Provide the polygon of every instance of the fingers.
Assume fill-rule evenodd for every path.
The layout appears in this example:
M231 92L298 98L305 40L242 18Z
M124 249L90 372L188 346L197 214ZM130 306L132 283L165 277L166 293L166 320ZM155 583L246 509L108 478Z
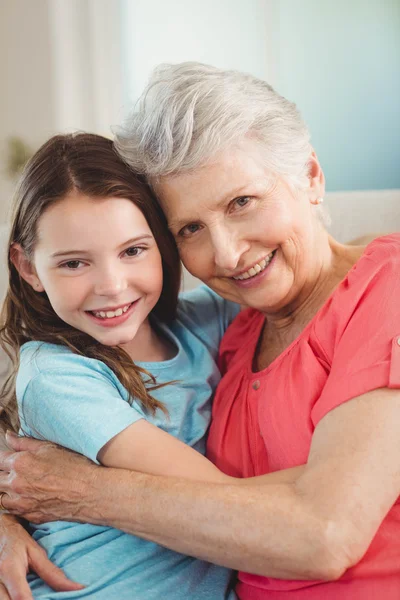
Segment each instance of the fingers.
M27 582L25 570L19 565L15 565L10 562L10 564L5 565L2 574L2 580L3 584L1 589L2 595L0 595L0 599L11 600L33 600L33 597Z
M46 443L44 442L27 437L23 437L16 435L14 432L8 431L6 433L6 441L9 447L13 450L17 452L22 451L30 451L32 452L38 449L42 445Z
M9 472L11 470L11 466L12 458L15 454L15 452L11 452L7 450L1 450L0 453L0 470L5 472Z
M10 600L10 597L5 587L1 582L0 584L0 600Z
M39 548L30 551L30 568L52 588L57 591L76 591L84 588L83 585L72 581L65 575L63 571L53 564L47 557L41 548Z

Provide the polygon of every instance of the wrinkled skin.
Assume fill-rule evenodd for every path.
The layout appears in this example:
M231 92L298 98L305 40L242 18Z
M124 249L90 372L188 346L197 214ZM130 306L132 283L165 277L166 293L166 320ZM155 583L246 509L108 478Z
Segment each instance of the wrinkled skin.
M97 467L85 458L50 444L8 435L7 440L9 447L18 452L0 451L0 490L7 493L1 500L9 512L38 523L62 518L68 507L76 511L74 504L83 503L80 494L85 485L89 486ZM85 587L68 579L61 569L52 564L45 552L12 515L2 514L0 518L0 600L32 600L32 596L26 577L29 572L34 571L52 588L57 591L75 591ZM72 500L62 511L60 504L63 497L63 489L68 490Z
M7 435L7 442L10 447L18 452L0 451L0 490L6 492L7 496L3 496L3 504L9 513L17 515L35 523L59 520L77 520L78 508L82 509L85 497L90 495L91 484L94 483L98 467L89 460L82 456L58 447L53 444L26 438Z
M14 518L8 515L2 515L0 519L0 580L5 583L0 583L0 600L32 600L32 595L26 578L27 572L34 571L56 591L79 590L84 586L70 581L61 570L49 561L45 552L20 525Z

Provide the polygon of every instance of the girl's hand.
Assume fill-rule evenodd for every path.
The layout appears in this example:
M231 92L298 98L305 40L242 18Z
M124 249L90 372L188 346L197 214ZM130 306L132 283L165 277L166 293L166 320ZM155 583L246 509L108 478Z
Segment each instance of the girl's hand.
M4 514L0 518L0 582L0 600L32 600L32 595L26 577L29 571L33 571L38 575L51 587L57 591L74 591L82 589L84 586L71 581L65 575L62 570L51 563L47 557L46 553L31 537L17 520L10 515Z
M29 521L36 523L59 520L72 520L78 509L90 493L92 482L98 467L86 458L47 442L42 442L29 438L20 437L7 433L7 443L11 451L0 451L0 492L5 492L2 498L2 504L8 512L24 518Z

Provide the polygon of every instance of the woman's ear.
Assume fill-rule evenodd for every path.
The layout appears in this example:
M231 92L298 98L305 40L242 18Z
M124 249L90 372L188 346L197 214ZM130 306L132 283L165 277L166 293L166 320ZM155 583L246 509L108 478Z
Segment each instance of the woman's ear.
M40 292L44 292L44 287L43 287L34 267L31 262L26 255L21 245L17 243L13 243L10 249L10 259L13 264L20 275L35 291Z
M308 173L309 185L310 201L313 203L319 199L324 197L325 191L325 177L321 167L317 156L314 150L311 153L308 163Z

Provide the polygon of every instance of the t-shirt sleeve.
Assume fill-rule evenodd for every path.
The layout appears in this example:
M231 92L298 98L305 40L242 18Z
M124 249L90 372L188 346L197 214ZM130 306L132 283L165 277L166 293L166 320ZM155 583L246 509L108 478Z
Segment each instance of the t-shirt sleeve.
M178 315L188 325L192 332L196 333L210 346L217 351L225 331L240 311L240 305L222 298L207 286L201 285L195 289L179 295Z
M332 310L336 314L334 332L330 336L334 338L330 373L321 395L312 410L312 419L314 426L332 409L349 400L378 388L400 388L400 251L381 254L380 264L375 264L372 272L362 287L352 286L352 278L340 292L340 301Z
M130 405L121 395L117 387L107 375L105 366L103 371L91 367L88 363L82 364L78 355L74 361L69 360L68 370L54 368L41 370L28 383L21 398L18 398L19 410L22 431L36 438L48 440L80 453L98 463L97 454L107 442L130 425L146 416L137 403Z

